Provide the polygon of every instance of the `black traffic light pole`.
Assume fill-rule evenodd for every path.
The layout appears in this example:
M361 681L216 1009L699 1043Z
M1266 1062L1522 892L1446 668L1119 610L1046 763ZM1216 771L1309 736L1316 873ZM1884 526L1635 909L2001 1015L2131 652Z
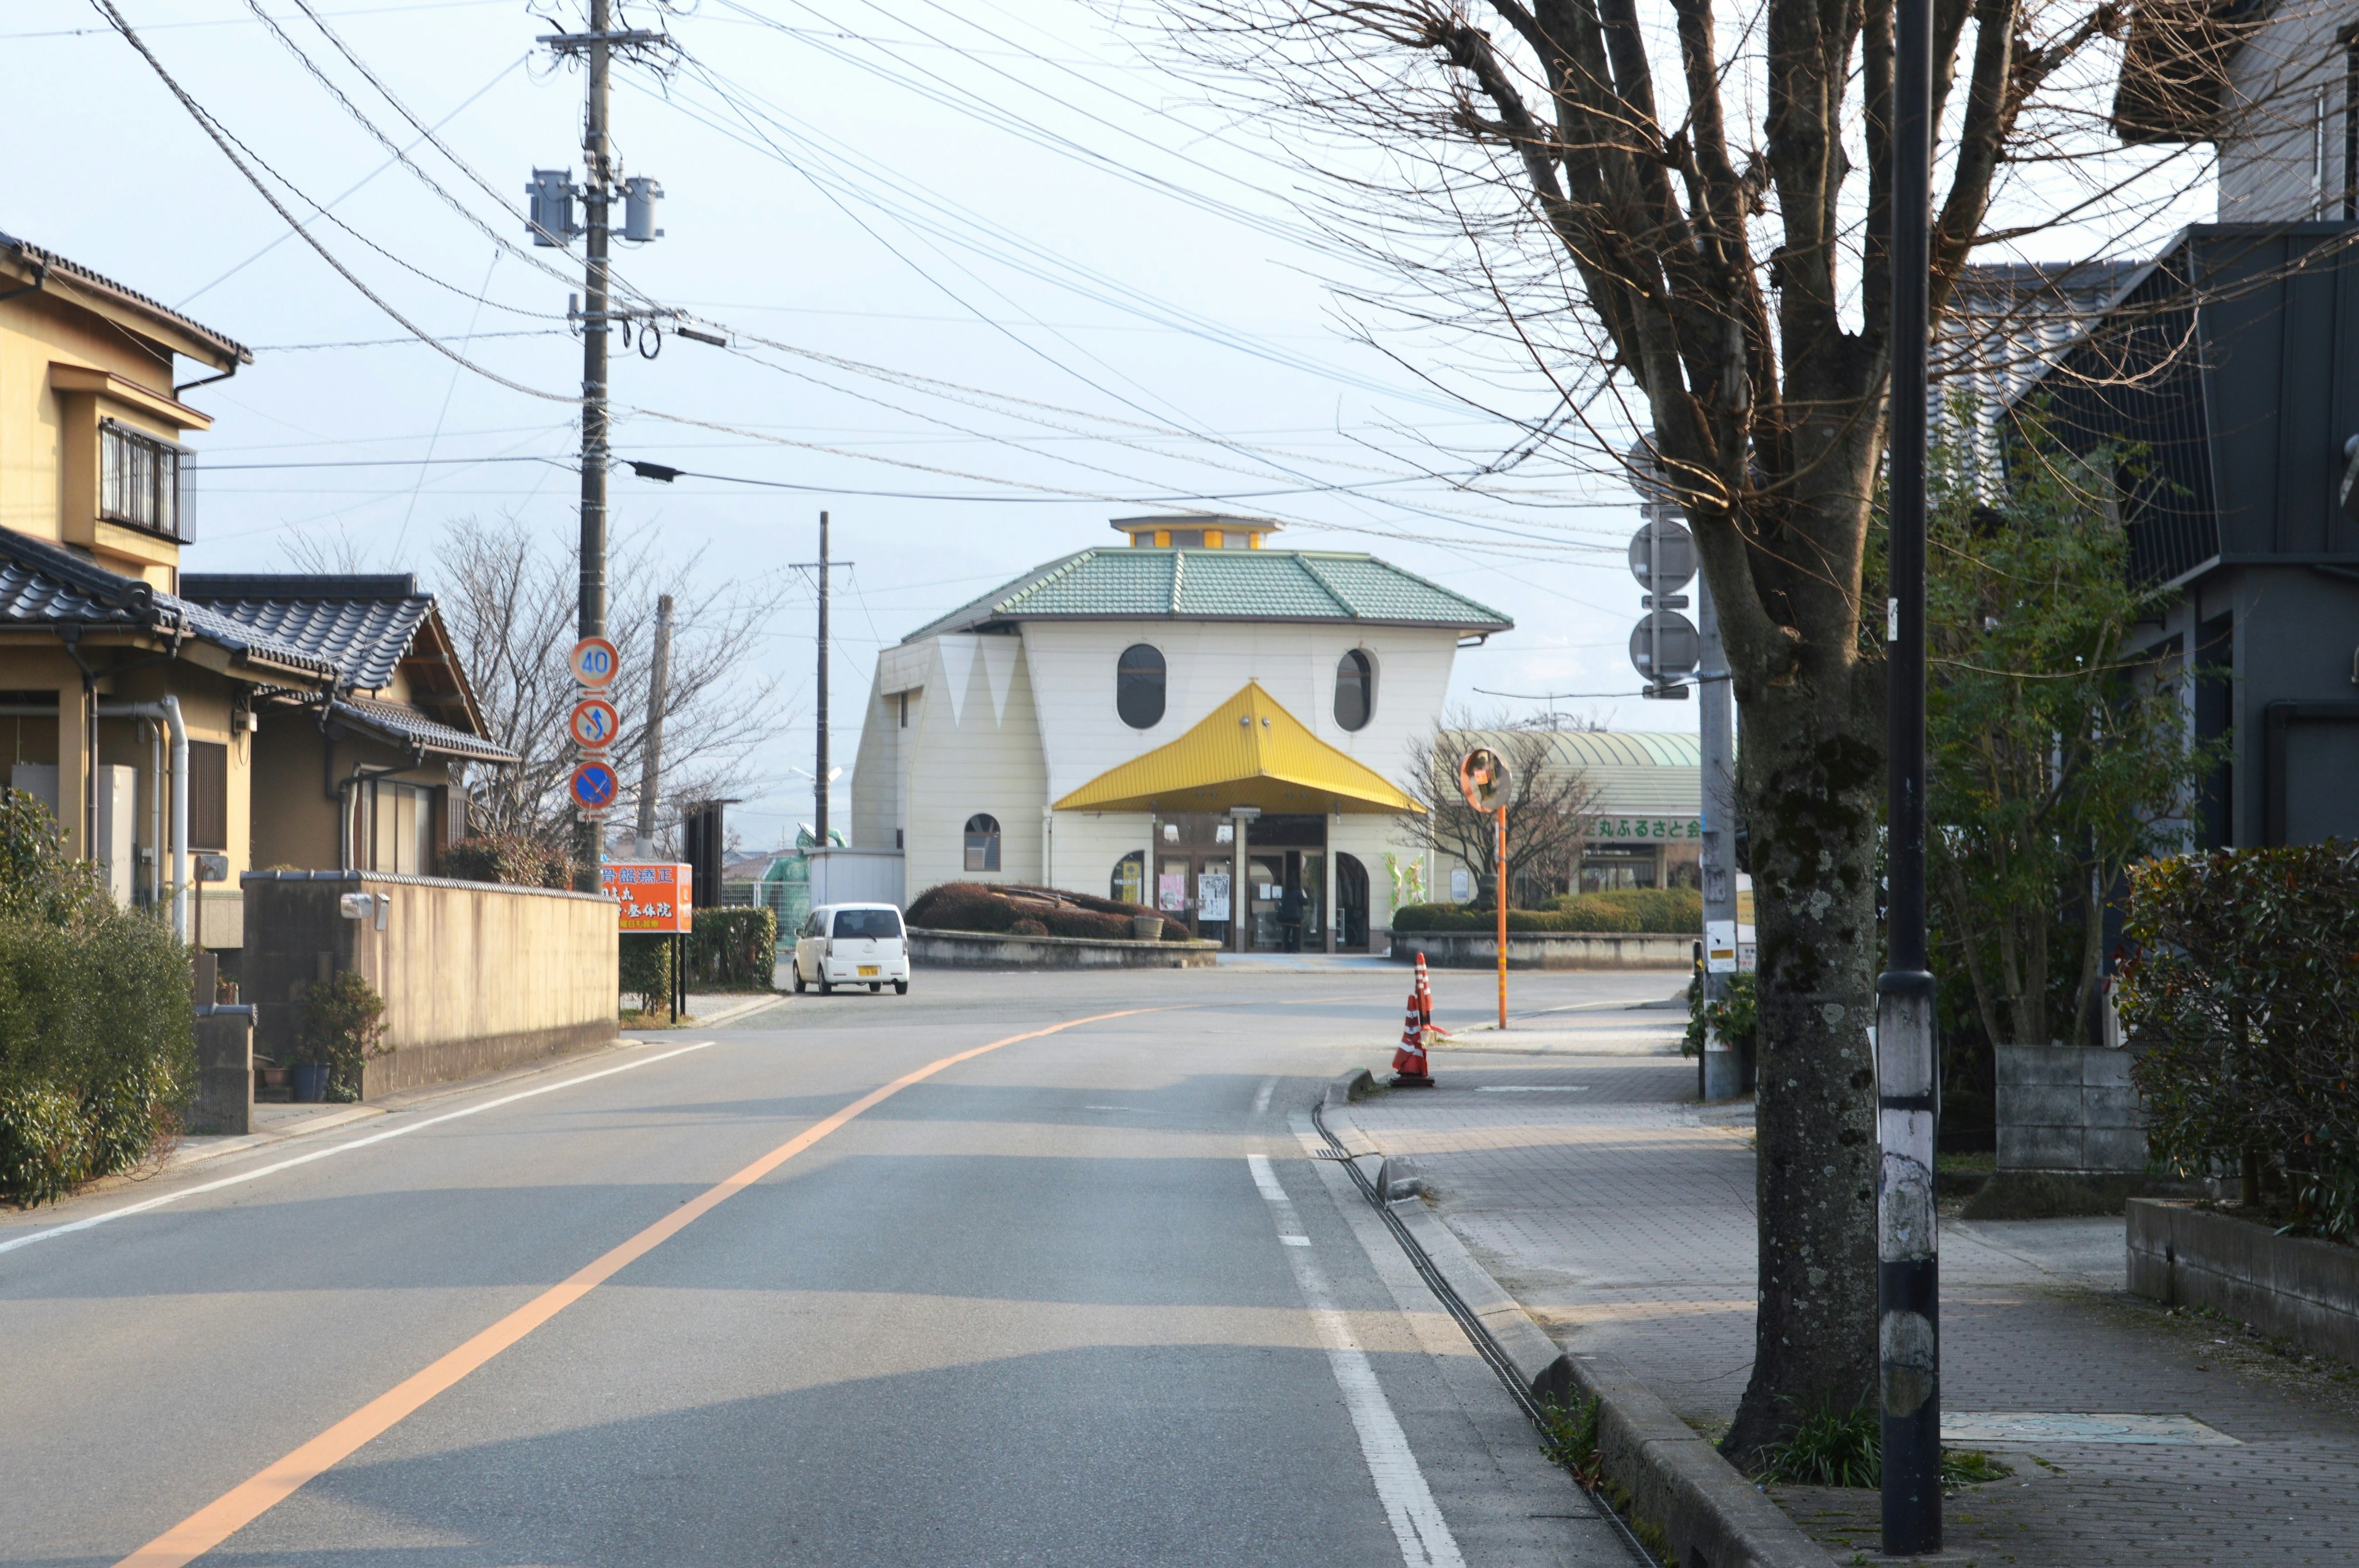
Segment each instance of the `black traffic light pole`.
M1887 968L1878 979L1877 1066L1881 1160L1878 1190L1882 1546L1887 1555L1930 1554L1940 1549L1938 1271L1933 1173L1938 1096L1934 1058L1933 980L1927 968L1925 900L1925 544L1930 185L1931 0L1896 0L1891 232L1889 475Z

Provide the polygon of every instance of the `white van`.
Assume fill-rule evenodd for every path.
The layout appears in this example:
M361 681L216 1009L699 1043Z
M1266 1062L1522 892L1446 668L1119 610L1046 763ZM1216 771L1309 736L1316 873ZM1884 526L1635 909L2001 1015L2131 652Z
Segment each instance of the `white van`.
M845 903L815 907L796 935L793 962L793 990L799 994L813 985L824 996L839 986L864 985L874 993L889 982L897 994L908 994L910 974L908 939L898 909L890 903Z

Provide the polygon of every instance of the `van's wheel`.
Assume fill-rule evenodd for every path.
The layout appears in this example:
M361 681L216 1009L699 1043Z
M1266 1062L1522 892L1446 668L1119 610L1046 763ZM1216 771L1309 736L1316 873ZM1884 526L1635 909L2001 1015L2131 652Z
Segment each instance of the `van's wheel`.
M806 982L798 966L793 969L792 989L795 994L799 995L806 993Z
M822 976L816 982L817 989L820 995L824 996L832 995L833 988L832 983Z
M907 980L894 981L894 988L897 995L906 996L908 992L909 985Z

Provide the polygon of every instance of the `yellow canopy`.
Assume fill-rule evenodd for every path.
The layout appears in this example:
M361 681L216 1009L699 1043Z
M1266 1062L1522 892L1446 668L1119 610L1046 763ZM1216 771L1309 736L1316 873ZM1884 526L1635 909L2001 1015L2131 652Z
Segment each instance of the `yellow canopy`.
M1093 779L1054 804L1057 810L1218 812L1243 805L1269 814L1420 813L1419 805L1381 775L1316 737L1255 682L1250 683L1180 738Z

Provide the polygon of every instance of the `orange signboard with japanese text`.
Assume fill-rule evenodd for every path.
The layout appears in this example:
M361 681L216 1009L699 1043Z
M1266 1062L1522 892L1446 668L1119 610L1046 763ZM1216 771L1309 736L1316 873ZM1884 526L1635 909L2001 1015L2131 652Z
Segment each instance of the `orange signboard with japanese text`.
M600 866L601 892L619 902L621 931L684 934L693 931L692 871L688 863L649 862L609 862Z

